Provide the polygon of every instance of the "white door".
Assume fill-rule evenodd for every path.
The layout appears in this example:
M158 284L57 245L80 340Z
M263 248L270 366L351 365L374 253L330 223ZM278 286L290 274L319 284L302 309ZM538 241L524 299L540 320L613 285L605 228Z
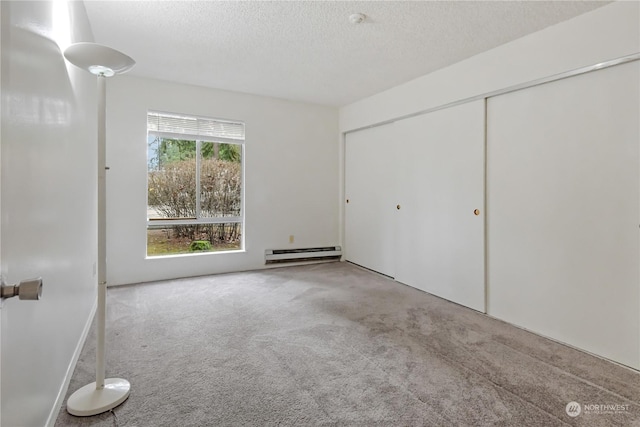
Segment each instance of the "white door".
M396 171L394 151L398 149L396 145L397 141L393 132L393 124L390 124L347 134L345 145L345 259L354 263L392 277L394 276L395 252L395 181Z
M485 312L484 256L484 100L482 100L395 122L395 132L402 145L398 168L397 197L400 208L397 213L398 227L396 250L396 280L479 311Z
M45 284L41 301L21 301L16 297L5 300L0 311L1 375L0 421L3 427L52 425L64 398L62 387L82 346L83 337L91 323L97 280L93 272L96 258L96 128L96 77L66 64L61 54L61 47L50 38L56 36L87 40L92 37L83 5L75 2L0 2L2 19L0 43L1 82L0 113L0 160L2 187L0 217L2 254L0 268L5 280L12 284L41 275ZM64 16L73 16L72 26L65 26Z
M640 63L634 62L488 99L487 113L488 281L488 312L493 316L636 368L640 368L639 183L640 97Z

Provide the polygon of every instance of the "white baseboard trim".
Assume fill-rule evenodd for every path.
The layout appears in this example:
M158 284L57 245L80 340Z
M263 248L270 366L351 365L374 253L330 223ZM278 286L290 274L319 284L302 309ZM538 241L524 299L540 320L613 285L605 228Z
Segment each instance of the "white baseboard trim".
M56 421L60 410L66 396L72 376L75 370L76 365L84 345L94 319L97 308L97 300L93 305L81 335L66 371L63 383L62 383L53 407L50 412L49 416L45 425L47 427L54 427Z

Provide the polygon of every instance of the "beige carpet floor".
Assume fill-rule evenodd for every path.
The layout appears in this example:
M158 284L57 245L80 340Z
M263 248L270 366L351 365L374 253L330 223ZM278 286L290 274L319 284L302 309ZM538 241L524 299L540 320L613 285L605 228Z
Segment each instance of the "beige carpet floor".
M110 288L108 292L107 349L107 376L127 378L133 386L129 399L111 413L85 418L72 417L62 407L55 426L316 426L640 426L640 377L639 373L546 339L346 263L331 263L195 278ZM89 334L69 387L69 393L94 380L95 334ZM567 416L566 407L572 400L581 404L582 413L576 417Z

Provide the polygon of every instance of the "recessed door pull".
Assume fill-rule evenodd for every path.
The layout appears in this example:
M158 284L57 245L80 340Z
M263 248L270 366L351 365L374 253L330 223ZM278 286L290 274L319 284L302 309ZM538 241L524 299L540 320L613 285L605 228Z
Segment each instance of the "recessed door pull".
M20 300L39 300L42 294L42 287L43 283L41 278L22 280L19 285L6 285L2 284L0 288L0 297L3 299L18 296Z

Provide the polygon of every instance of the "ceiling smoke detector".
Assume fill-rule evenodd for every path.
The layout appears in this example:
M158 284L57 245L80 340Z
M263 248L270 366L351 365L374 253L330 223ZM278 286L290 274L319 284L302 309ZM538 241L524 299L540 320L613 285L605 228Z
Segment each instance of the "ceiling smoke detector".
M349 16L349 21L353 24L358 24L363 23L366 19L366 15L361 13L357 13Z

